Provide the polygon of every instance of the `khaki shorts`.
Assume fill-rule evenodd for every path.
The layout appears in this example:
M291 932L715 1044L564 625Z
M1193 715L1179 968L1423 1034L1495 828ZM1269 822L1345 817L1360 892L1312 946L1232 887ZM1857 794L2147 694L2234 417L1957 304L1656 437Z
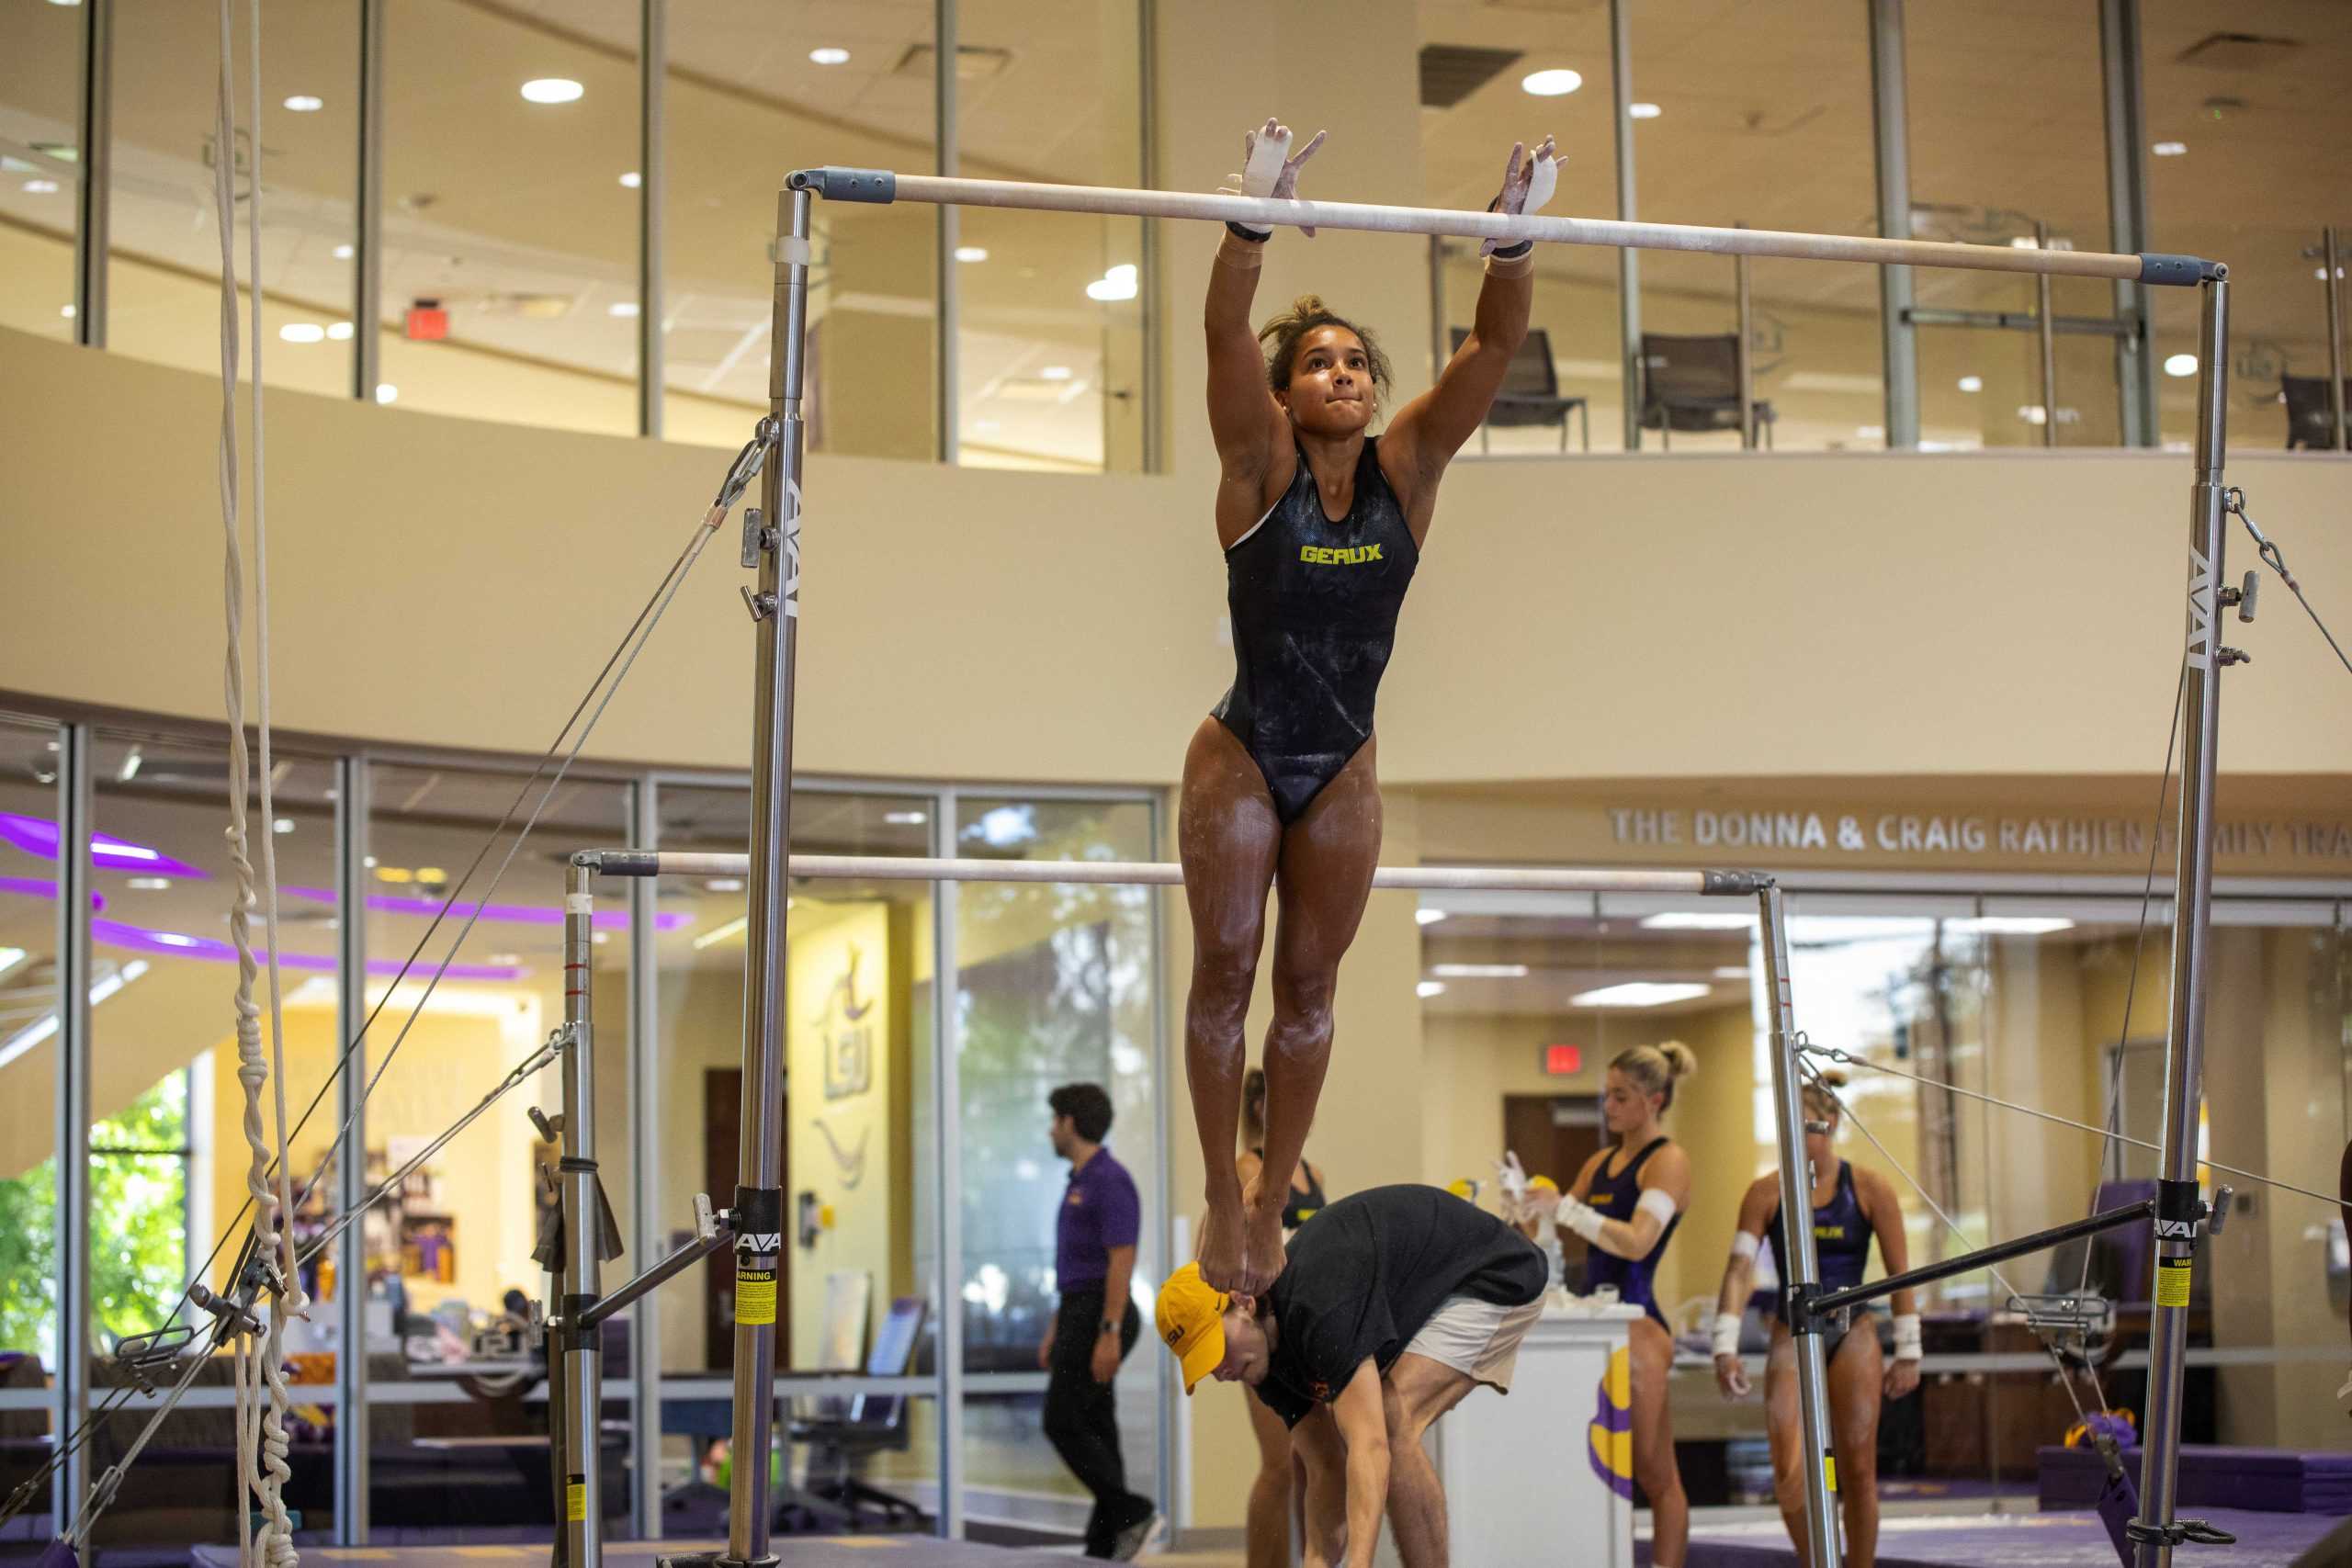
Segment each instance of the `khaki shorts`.
M1521 1344L1544 1310L1543 1297L1521 1306L1501 1305L1458 1294L1448 1299L1406 1347L1405 1352L1437 1361L1501 1393L1508 1393Z

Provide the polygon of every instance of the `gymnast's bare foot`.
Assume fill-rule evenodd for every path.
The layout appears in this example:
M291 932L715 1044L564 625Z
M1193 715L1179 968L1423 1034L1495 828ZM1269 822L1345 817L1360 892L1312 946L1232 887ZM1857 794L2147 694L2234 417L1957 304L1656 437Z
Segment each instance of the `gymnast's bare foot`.
M1283 1205L1279 1190L1271 1206L1259 1196L1259 1183L1253 1180L1244 1201L1246 1220L1243 1236L1242 1282L1235 1288L1252 1296L1262 1296L1287 1263L1282 1224Z
M1221 1208L1216 1193L1208 1195L1206 1212L1203 1222L1197 1258L1203 1279L1212 1289L1229 1292L1240 1287L1244 1252L1244 1229L1241 1206L1236 1201Z

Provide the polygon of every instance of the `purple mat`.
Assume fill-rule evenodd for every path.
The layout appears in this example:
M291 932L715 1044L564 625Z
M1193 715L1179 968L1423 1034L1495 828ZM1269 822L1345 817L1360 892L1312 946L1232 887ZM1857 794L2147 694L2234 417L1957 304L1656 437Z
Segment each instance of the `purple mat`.
M1955 1519L1898 1517L1883 1520L1877 1557L1878 1568L2115 1568L2117 1554L2097 1513L2081 1512ZM2236 1547L2191 1549L2203 1553L2195 1561L2235 1568L2290 1568L2295 1558L2327 1533L2336 1521L2318 1516L2201 1508L2194 1514L2239 1537ZM1796 1559L1783 1530L1774 1523L1692 1530L1686 1568L1795 1568Z
M2187 1445L2182 1448L2178 1477L2178 1509L2188 1512L2225 1506L2241 1509L2339 1517L2352 1514L2352 1453L2296 1451L2225 1446ZM2094 1450L2045 1446L2037 1450L2040 1506L2045 1510L2092 1507L2104 1478L2103 1465ZM2141 1472L2142 1450L2135 1446L2123 1450L2123 1462L2135 1479Z
M917 1536L873 1534L833 1538L780 1536L777 1548L796 1568L1066 1568L1073 1561L1067 1552L1019 1551ZM380 1568L450 1568L455 1550L463 1550L465 1561L509 1563L514 1568L545 1568L548 1547L519 1545L461 1548L304 1548L300 1554L305 1564L369 1563ZM724 1548L724 1540L611 1544L604 1551L608 1568L653 1568L658 1554ZM194 1568L236 1568L236 1547L197 1546L192 1551Z

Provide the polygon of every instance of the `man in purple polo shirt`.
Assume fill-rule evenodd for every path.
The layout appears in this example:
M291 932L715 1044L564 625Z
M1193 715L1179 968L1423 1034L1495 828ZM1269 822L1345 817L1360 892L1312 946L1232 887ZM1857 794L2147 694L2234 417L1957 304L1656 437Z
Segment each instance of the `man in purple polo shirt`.
M1085 1534L1086 1557L1131 1561L1148 1541L1159 1517L1151 1500L1126 1490L1112 1382L1140 1331L1129 1295L1141 1216L1137 1191L1129 1174L1102 1145L1113 1121L1113 1107L1102 1087L1084 1082L1057 1088L1049 1095L1052 1147L1072 1168L1057 1214L1056 1267L1060 1298L1058 1314L1039 1348L1039 1364L1050 1373L1044 1408L1044 1431L1065 1461L1095 1499Z

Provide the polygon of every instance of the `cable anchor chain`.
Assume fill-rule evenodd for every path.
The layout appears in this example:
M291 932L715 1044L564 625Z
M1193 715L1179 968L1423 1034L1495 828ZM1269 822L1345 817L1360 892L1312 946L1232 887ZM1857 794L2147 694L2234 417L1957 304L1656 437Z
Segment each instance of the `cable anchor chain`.
M752 438L741 449L730 466L714 501L709 525L715 527L762 470L769 453L777 441L780 427L774 416L763 416L757 422Z
M2147 1524L2135 1519L2125 1525L2126 1535L2134 1544L2175 1547L2186 1544L2219 1545L2235 1544L2238 1538L2201 1519L2178 1518L2163 1525Z
M2011 1294L2008 1299L2008 1310L2022 1316L2030 1328L2038 1334L2073 1336L2085 1341L2107 1336L2113 1325L2114 1303L2097 1292L2042 1294Z

